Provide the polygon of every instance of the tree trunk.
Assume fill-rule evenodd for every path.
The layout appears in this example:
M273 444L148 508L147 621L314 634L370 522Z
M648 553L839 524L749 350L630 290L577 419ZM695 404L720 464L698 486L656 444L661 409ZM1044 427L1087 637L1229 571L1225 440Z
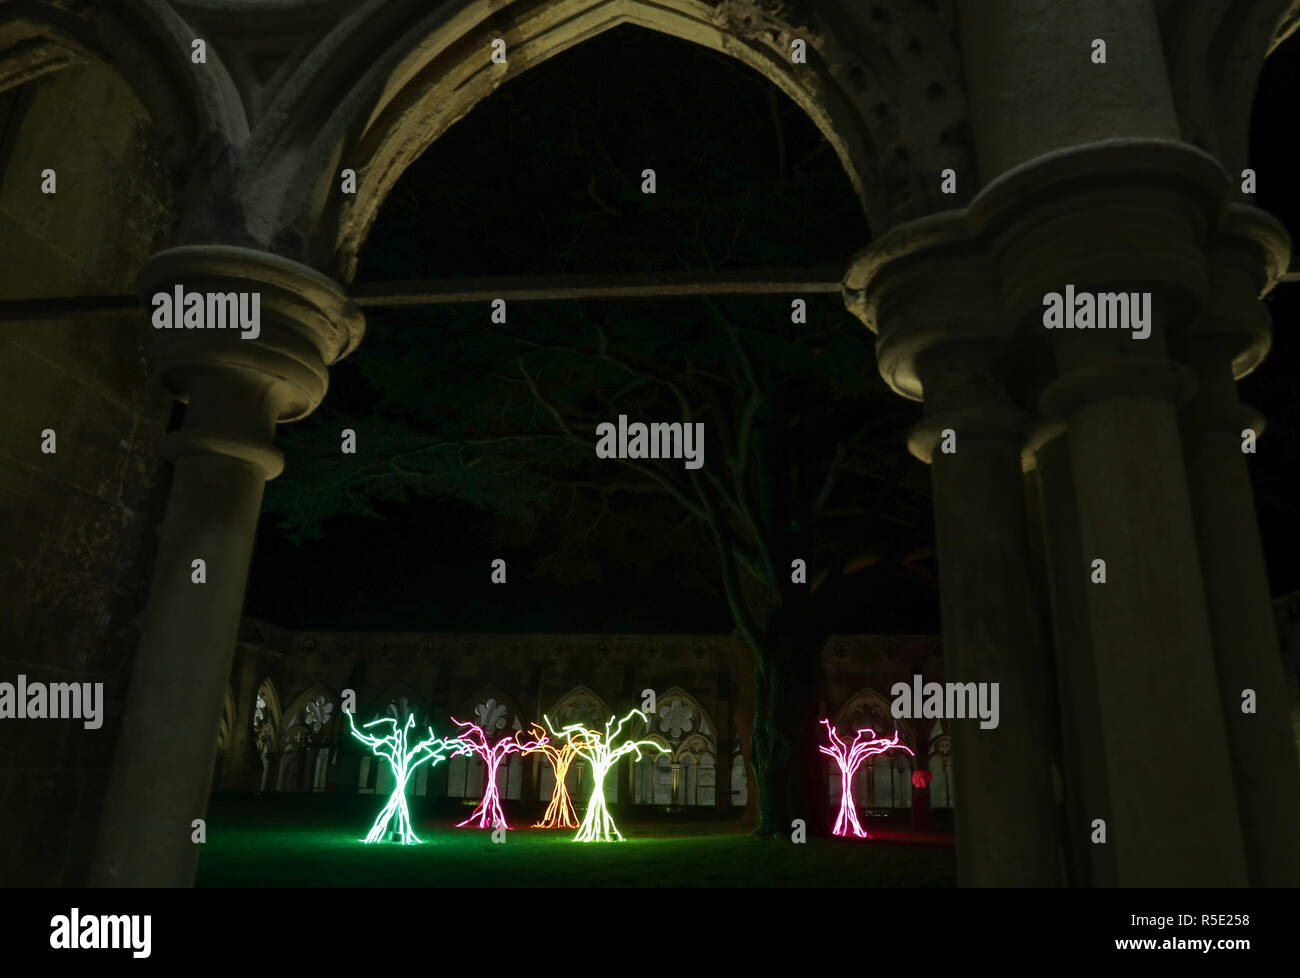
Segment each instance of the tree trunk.
M803 819L809 835L830 835L829 787L818 747L822 686L819 656L828 637L818 625L805 587L802 593L795 591L773 618L762 649L754 649L754 715L751 756L757 791L757 835L765 837L789 836L794 819Z

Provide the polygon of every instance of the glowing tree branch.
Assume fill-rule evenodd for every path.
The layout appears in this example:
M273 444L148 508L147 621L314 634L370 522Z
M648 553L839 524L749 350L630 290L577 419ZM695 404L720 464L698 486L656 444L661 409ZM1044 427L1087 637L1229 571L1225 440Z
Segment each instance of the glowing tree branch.
M548 759L554 775L554 785L550 801L541 821L534 824L533 828L579 828L577 816L566 785L567 773L577 755L574 744L568 741L559 747L552 743L541 726L533 722L530 727L530 733L534 739L534 746L524 748L523 754L540 753ZM517 732L516 739L522 735Z
M642 748L652 748L661 753L668 753L667 749L653 741L628 741L615 745L616 740L621 737L624 724L634 716L639 717L644 727L648 722L645 714L634 709L611 729L616 719L611 716L605 727L605 734L585 729L581 724L569 724L557 732L546 716L547 726L556 737L564 737L577 756L584 758L592 767L593 790L583 821L574 841L624 841L608 811L603 788L605 777L618 759L633 752L639 762Z
M481 758L486 768L486 783L483 796L478 805L467 819L459 823L457 827L463 827L472 823L479 828L508 828L501 805L497 781L497 771L502 760L510 754L521 753L536 747L536 742L521 743L507 736L501 738L494 744L488 745L483 729L475 723L459 721L452 717L452 722L462 728L460 740L469 750Z
M912 750L899 742L900 733L896 730L892 740L875 737L874 730L867 728L857 730L852 745L846 746L829 720L822 718L821 723L827 727L830 746L818 746L821 752L835 759L840 770L842 787L839 813L833 828L833 836L844 836L850 833L860 838L870 837L858 821L852 790L852 777L866 758L896 748L915 756Z
M458 740L436 738L430 726L427 739L413 746L408 746L408 734L415 725L414 715L409 713L403 726L393 717L378 718L357 729L352 711L345 711L354 737L368 746L373 753L387 761L393 774L395 785L387 803L375 820L364 841L371 844L380 841L391 831L396 834L401 844L406 845L422 842L413 831L406 799L406 788L410 777L421 764L431 760L432 766L445 759L448 753L469 753ZM384 736L370 729L383 724L391 725ZM395 816L397 825L390 829L390 823Z

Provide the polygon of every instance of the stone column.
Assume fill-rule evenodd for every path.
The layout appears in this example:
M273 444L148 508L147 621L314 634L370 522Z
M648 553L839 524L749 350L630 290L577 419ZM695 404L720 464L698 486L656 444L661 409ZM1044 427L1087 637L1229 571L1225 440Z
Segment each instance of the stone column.
M1232 779L1176 411L1195 388L1190 373L1166 355L1171 326L1191 322L1206 293L1205 262L1199 245L1226 192L1226 175L1213 159L1185 144L1135 138L1057 152L1011 171L985 188L970 205L971 220L997 256L1005 311L1051 357L1053 378L1038 398L1044 420L1064 424L1082 564L1055 567L1054 574L1082 576L1087 604L1088 634L1107 781L1107 845L1113 847L1117 885L1243 885L1247 880L1236 804L1231 792L1214 790ZM1044 329L1044 297L1068 286L1084 292L1150 294L1151 336L1140 340L1128 329ZM1043 505L1057 505L1048 486ZM1097 561L1104 561L1105 583L1100 583Z
M1300 886L1300 838L1294 817L1300 810L1300 776L1290 722L1287 685L1280 653L1243 440L1246 428L1259 436L1263 418L1238 400L1235 380L1247 374L1265 357L1270 341L1270 316L1260 298L1287 268L1290 250L1285 230L1271 218L1254 208L1232 205L1209 243L1211 286L1207 309L1175 343L1179 358L1195 373L1198 392L1182 414L1182 439L1236 795L1252 884L1267 886ZM1243 690L1255 691L1255 712L1243 713Z
M1030 424L1027 414L997 399L975 378L992 379L996 347L937 350L925 356L919 372L926 387L926 421L914 431L913 448L918 457L931 463L947 682L999 683L1000 724L996 729L981 729L976 719L951 719L957 799L956 835L959 878L964 885L1059 885L1054 799L1051 785L1052 699L1046 668L1048 652L1042 638L1029 567L1026 517L1020 462L1021 449ZM945 430L955 437L955 452L936 450Z
M92 872L92 883L107 886L190 886L198 860L198 846L191 842L192 821L205 815L215 748L215 736L230 669L264 483L282 470L282 458L272 444L276 423L304 418L321 401L328 383L328 365L356 348L364 322L335 282L302 265L259 251L223 246L187 246L157 253L144 264L138 287L148 309L152 294L182 285L186 292L257 292L261 298L260 337L246 340L234 329L169 329L156 331L160 378L187 406L183 427L168 436L165 448L175 468L137 654L135 660ZM192 561L206 561L206 583L193 583Z
M1106 761L1092 660L1086 588L1089 579L1077 569L1087 566L1079 540L1073 478L1064 424L1040 425L1031 436L1025 456L1038 489L1038 512L1044 549L1045 581L1049 599L1062 743L1062 770L1067 838L1065 843L1075 875L1076 886L1114 886L1113 847L1091 843L1091 820L1106 817L1110 809L1106 785Z
M942 606L946 682L999 684L1000 716L997 728L980 728L978 718L951 719L958 879L963 886L1055 886L1061 881L1051 771L1052 728L1047 663L1030 573L1020 452L1030 420L1013 402L1006 384L1010 333L999 315L994 274L968 234L963 214L947 212L890 231L856 260L844 282L849 307L879 334L877 351L880 373L896 392L924 402L925 420L913 431L908 448L931 465Z

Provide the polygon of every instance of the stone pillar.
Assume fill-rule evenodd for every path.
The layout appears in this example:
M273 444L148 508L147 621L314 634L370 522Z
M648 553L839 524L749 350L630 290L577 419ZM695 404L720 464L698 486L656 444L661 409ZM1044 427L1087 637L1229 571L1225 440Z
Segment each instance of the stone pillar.
M260 337L246 341L235 329L167 329L156 332L161 380L188 405L183 426L168 436L165 448L175 468L138 650L135 660L92 872L92 883L107 886L189 886L192 882L199 850L191 841L192 821L205 815L215 748L215 735L230 669L264 483L282 470L282 458L272 444L276 423L304 418L321 401L328 383L328 365L356 348L364 322L335 282L304 266L257 250L219 246L187 246L160 252L145 262L138 284L147 308L152 294L182 285L186 292L255 292L261 295ZM206 562L206 583L192 583L192 561Z
M1237 808L1231 791L1214 790L1232 779L1176 409L1192 394L1194 380L1166 354L1172 326L1191 322L1206 293L1205 263L1200 244L1226 192L1226 175L1211 158L1187 145L1155 140L1116 140L1103 144L1055 153L1015 169L984 189L968 208L973 225L997 255L1005 311L1012 321L1051 355L1053 378L1038 398L1044 420L1064 424L1081 565L1055 567L1053 573L1083 577L1109 809L1105 822L1118 885L1242 885L1247 881ZM1150 294L1151 336L1140 340L1128 329L1044 329L1044 297L1068 285L1081 292ZM1105 561L1105 583L1094 583L1097 560ZM1044 507L1060 506L1046 486ZM1075 715L1089 707L1076 701Z
M949 719L956 765L954 785L958 879L963 886L1052 886L1060 883L1050 751L1053 741L1047 662L1030 575L1020 451L1030 418L1013 404L1006 385L1009 330L999 316L994 274L968 235L963 214L948 212L902 226L883 236L854 262L844 286L850 308L878 333L877 351L880 373L896 392L924 402L925 420L912 432L909 447L918 458L931 463L942 604L945 680L954 683L999 683L1000 723L995 729L980 728L978 718Z
M1076 886L1114 886L1113 848L1091 843L1093 818L1106 818L1110 809L1106 784L1106 761L1092 660L1087 598L1088 577L1077 570L1086 566L1079 540L1074 483L1064 425L1041 425L1032 435L1025 455L1038 488L1038 514L1043 542L1046 584L1049 599L1062 743L1062 770L1067 838L1065 844L1075 876Z
M1175 344L1179 357L1195 374L1198 391L1182 415L1183 446L1238 808L1240 812L1251 882L1263 886L1300 886L1300 837L1293 822L1300 807L1300 775L1288 712L1289 703L1243 441L1246 428L1260 435L1263 418L1238 400L1235 380L1251 371L1266 355L1271 335L1269 311L1259 299L1288 267L1289 247L1285 231L1272 218L1253 208L1233 205L1209 245L1211 285L1207 308ZM1254 690L1257 712L1243 713L1243 690Z
M963 67L981 178L985 184L1022 164L1060 149L1113 139L1134 137L1178 140L1181 134L1166 72L1159 24L1153 3L1122 0L1058 3L1041 0L956 0ZM1094 41L1106 42L1106 63L1093 63Z
M980 389L994 371L995 347L937 350L925 357L919 371L926 388L926 420L912 436L915 454L931 463L947 682L999 683L1000 726L982 730L974 719L951 719L957 799L956 836L959 878L964 885L1059 885L1054 799L1051 785L1052 701L1029 564L1020 454L1029 423L1028 415ZM945 430L955 437L955 452L936 450Z
M1191 323L1207 292L1203 243L1227 196L1228 178L1216 160L1184 143L1168 82L1154 4L1114 2L1047 4L1034 0L958 0L961 43L983 187L967 209L971 233L988 245L997 267L1003 312L1022 333L1032 357L1051 359L1053 379L1037 403L1044 420L1063 424L1071 499L1061 499L1065 469L1058 458L1042 485L1045 518L1058 525L1056 552L1067 562L1053 566L1054 609L1077 620L1079 610L1071 574L1085 578L1088 665L1071 662L1063 681L1073 690L1066 723L1092 712L1087 673L1096 681L1096 722L1081 721L1100 735L1107 790L1087 794L1108 806L1107 835L1118 885L1241 885L1247 881L1236 799L1213 786L1230 783L1231 772L1177 413L1194 388L1192 375L1168 358L1168 331ZM1151 292L1155 322L1151 338L1139 341L1120 330L1043 330L1043 297L1068 285L1085 292ZM1073 633L1057 652L1065 658L1083 655L1082 636ZM1092 560L1106 560L1107 584L1090 583ZM1105 63L1093 58L1097 40L1106 43ZM1080 553L1068 538L1071 509Z

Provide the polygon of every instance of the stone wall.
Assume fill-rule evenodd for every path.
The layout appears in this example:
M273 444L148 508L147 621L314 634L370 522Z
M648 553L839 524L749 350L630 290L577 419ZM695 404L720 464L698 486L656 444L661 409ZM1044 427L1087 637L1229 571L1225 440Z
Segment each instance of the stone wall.
M5 408L0 415L0 563L5 599L0 608L0 681L13 683L20 673L37 682L104 682L103 724L93 731L74 719L0 722L0 878L9 884L74 885L83 882L96 830L148 578L164 486L158 450L170 409L150 371L146 319L139 313L74 320L0 324L0 382ZM134 292L136 269L171 223L170 188L150 148L147 117L128 88L103 66L82 63L0 93L0 299ZM55 170L56 192L49 196L40 189L43 169ZM57 453L42 453L42 430L55 430Z

